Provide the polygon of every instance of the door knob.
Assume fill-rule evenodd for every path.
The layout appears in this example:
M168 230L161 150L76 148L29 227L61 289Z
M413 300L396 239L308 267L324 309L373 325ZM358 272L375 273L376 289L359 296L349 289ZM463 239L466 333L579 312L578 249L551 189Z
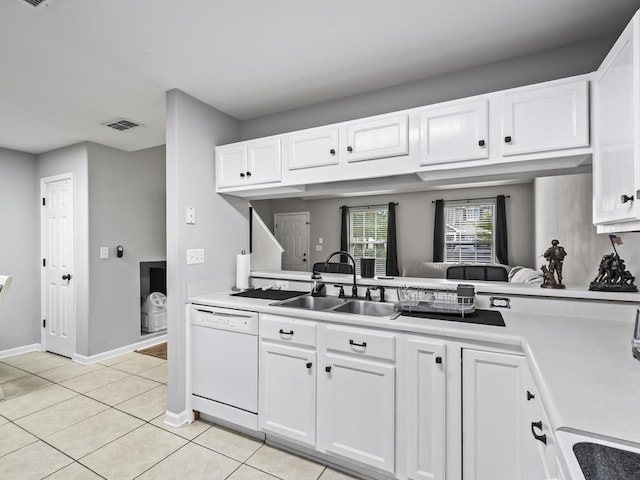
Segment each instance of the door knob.
M62 276L62 280L70 281L72 276L70 275L72 274L66 274Z

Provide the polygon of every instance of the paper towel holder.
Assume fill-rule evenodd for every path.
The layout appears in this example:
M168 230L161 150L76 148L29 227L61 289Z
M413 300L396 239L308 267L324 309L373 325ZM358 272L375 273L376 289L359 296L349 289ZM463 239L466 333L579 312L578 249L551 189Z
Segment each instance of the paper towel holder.
M250 276L250 255L247 255L247 251L243 249L240 254L236 255L236 283L231 289L232 291L237 292L247 291L252 289L250 285L249 274ZM246 271L241 272L240 269L244 269ZM246 264L244 258L247 258ZM241 257L243 263L241 263Z

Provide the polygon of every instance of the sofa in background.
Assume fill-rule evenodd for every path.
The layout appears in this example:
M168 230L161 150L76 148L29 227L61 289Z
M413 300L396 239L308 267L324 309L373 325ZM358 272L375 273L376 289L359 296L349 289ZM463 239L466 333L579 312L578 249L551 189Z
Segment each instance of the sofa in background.
M542 283L542 274L532 269L526 267L520 266L513 267L508 265L494 264L456 264L440 262L415 262L403 264L402 276L406 277L435 278L469 280L502 281L507 281L517 283Z

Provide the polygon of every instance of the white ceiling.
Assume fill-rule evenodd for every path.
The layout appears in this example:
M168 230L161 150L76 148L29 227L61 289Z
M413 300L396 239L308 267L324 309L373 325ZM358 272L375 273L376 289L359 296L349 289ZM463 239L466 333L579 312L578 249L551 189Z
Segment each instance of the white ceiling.
M35 9L23 0L0 0L0 147L36 153L87 140L131 151L165 143L165 91L176 88L242 120L403 83L469 67L619 33L640 5L640 0L178 0L49 0ZM123 117L145 125L131 131L115 132L100 124Z

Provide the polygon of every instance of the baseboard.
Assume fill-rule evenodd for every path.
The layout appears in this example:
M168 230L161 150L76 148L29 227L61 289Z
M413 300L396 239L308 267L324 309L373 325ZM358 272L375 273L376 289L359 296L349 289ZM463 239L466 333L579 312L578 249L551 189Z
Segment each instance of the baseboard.
M101 353L95 355L87 356L78 354L74 354L72 358L75 362L86 365L92 364L141 349L150 347L164 342L168 339L166 333L165 335L157 336L150 339L139 342Z
M184 426L185 424L193 422L193 411L185 411L178 413L174 413L166 410L164 418L164 423L169 426L174 428L178 428Z
M42 344L38 343L0 351L0 358L4 358L34 351L43 351Z

